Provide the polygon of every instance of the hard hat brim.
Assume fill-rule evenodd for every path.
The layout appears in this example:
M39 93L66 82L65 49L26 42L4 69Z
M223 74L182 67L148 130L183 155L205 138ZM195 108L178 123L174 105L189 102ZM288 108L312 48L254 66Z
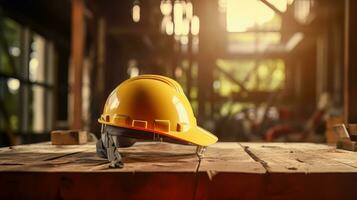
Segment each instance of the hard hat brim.
M217 142L218 138L213 134L206 130L198 126L195 126L186 131L182 132L174 131L167 132L155 131L155 130L136 127L122 127L123 128L131 129L148 132L154 133L180 140L197 145L204 146L208 146ZM118 125L112 123L103 121L104 120L99 119L98 122L108 125L113 126L120 127L122 126L116 126Z
M218 138L214 135L208 131L198 126L197 126L195 127L194 127L185 132L170 132L169 134L180 139L197 145L204 146L208 146L217 142L218 140Z

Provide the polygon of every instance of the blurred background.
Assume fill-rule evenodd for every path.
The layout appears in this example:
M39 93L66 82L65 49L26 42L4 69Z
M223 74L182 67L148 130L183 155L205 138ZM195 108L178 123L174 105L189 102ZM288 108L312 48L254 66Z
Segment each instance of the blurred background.
M51 0L0 0L0 145L3 146L49 140L51 129L84 129L99 135L100 127L97 122L108 94L124 80L142 74L159 74L173 78L180 83L192 105L199 124L217 135L220 141L267 141L335 143L336 139L331 127L338 123L349 122L357 108L353 108L351 98L357 99L349 90L357 86L357 81L353 80L353 75L356 70L348 67L356 62L352 55L356 43L353 39L355 19L349 11L357 7L352 1L320 0L115 0Z

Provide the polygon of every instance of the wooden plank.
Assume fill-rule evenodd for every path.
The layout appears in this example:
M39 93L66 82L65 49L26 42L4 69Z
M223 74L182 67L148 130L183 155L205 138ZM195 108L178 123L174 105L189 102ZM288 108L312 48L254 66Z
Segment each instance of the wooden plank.
M357 168L355 167L339 161L329 156L329 152L339 152L333 147L323 145L300 143L242 143L243 146L266 168L269 173L314 173L347 172L357 172ZM342 157L346 157L345 154L341 154Z
M194 179L195 177L193 173L147 173L143 172L135 173L101 173L95 172L91 173L75 172L59 172L55 173L39 172L30 173L20 172L0 172L0 198L3 199L99 199L103 200L108 199L168 199L172 200L193 199L194 189Z
M12 170L25 171L109 171L136 172L143 171L175 171L192 172L196 171L199 163L196 155L194 146L189 146L155 142L139 142L132 147L120 149L125 165L124 169L108 169L107 161L96 156L95 144L91 143L84 145L53 145L46 143L16 146L9 148L0 148L0 171ZM335 147L323 145L302 143L242 143L241 146L237 143L218 143L208 148L200 164L198 172L206 172L211 176L223 172L248 173L255 173L259 174L266 173L266 169L270 172L301 172L305 173L324 172L356 172L357 166L357 153L341 150L336 150Z
M132 147L120 149L125 165L124 169L109 169L107 161L96 156L94 143L83 145L68 145L58 146L47 143L17 146L10 148L0 148L0 161L5 158L14 163L26 160L20 165L0 165L0 199L72 199L76 198L105 199L116 197L127 199L272 199L357 199L357 194L354 189L357 178L356 166L357 158L355 153L336 149L330 146L304 143L218 143L209 147L200 163L195 153L195 147L156 142L139 142ZM293 166L297 169L288 169Z
M107 160L99 158L95 154L95 146L93 143L84 145L70 145L56 146L49 143L24 146L17 146L11 149L7 148L0 149L1 151L0 155L12 153L9 159L14 162L23 159L16 156L23 154L30 153L42 155L45 154L50 154L63 155L54 153L63 147L65 149L59 152L66 153L65 156L43 160L29 156L29 162L22 165L8 167L0 165L0 198L3 199L63 199L85 197L91 199L113 199L113 197L119 197L123 199L193 199L195 187L195 170L197 169L198 159L195 154L195 146L187 146L164 143L155 143L139 142L132 147L120 150L126 166L122 169L109 169ZM36 178L36 182L32 181Z
M263 191L263 179L262 175L266 173L266 171L260 163L255 161L250 155L245 152L244 148L237 143L217 143L208 147L200 164L196 182L197 184L197 190L195 195L195 199L262 199L264 195L260 192L255 192L256 191Z
M95 149L94 144L84 145L52 145L48 142L49 143L45 143L26 145L22 145L4 148L0 148L0 171L21 171L23 170L28 171L32 171L31 165L42 164L42 165L47 162L70 155L86 151L90 149Z
M71 153L79 151L83 151L88 149L90 148L95 149L95 145L94 143L90 143L83 145L53 145L49 142L45 142L43 143L37 143L24 145L20 145L7 147L0 148L0 154L3 153L9 153L7 152L18 153L28 152L37 153Z
M310 153L323 157L329 160L332 160L336 162L356 168L357 168L357 152L350 151L339 149L337 149L333 146L329 146L321 144L307 144L301 145L298 143L292 143L291 146L296 149L307 151Z
M91 143L84 145L52 145L49 143L24 146L18 146L11 149L1 149L0 158L0 171L37 171L58 172L63 171L71 172L80 171L131 172L147 172L162 171L169 172L173 171L188 172L195 172L198 165L198 158L195 153L195 146L189 146L155 142L148 143L146 142L139 142L132 147L119 149L124 161L125 165L124 169L109 169L107 160L96 156L96 151L95 144Z
M67 156L61 159L61 165L52 171L81 171L104 172L191 172L191 173L196 171L198 163L198 158L195 153L195 148L196 147L156 142L152 143L144 143L136 143L133 147L125 148L120 148L119 150L123 158L123 161L125 165L123 169L111 169L106 159L101 159L95 155L95 149L80 153ZM54 160L50 163L58 165L58 161Z
M263 168L261 164L253 160L244 150L238 143L217 143L209 147L208 147L201 162L199 170L200 172L205 171L209 173L230 172L257 173L265 173L265 169Z
M262 179L261 175L265 173L266 171L261 164L252 159L238 143L217 143L209 147L208 147L200 164L197 185L197 190L195 195L195 199L260 199L263 197L261 193L257 192L251 192L253 188L258 191L262 190Z
M354 182L357 181L357 174L355 168L346 164L348 159L357 161L357 158L349 152L337 150L333 147L325 145L294 143L285 144L277 143L241 143L241 145L252 159L258 162L266 169L266 173L245 173L241 170L216 173L213 177L204 172L200 173L195 199L357 199L357 194L354 190ZM219 150L214 152L216 155L216 159L231 153ZM233 159L233 157L228 160L235 160L239 159L246 160L243 155ZM334 154L342 154L338 157ZM336 160L341 158L345 160ZM232 155L236 155L235 151Z
M86 131L72 130L57 130L51 132L51 141L53 145L76 145L83 144L87 143L88 139L88 136Z

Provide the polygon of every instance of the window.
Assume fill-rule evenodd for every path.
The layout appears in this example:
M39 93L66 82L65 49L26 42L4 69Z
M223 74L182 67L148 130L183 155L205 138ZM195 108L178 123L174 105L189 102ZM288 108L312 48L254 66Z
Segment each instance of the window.
M53 114L53 105L50 104L53 102L54 85L55 51L53 44L48 40L25 27L8 18L2 17L0 20L0 132L3 133L10 130L20 136L29 133L35 134L48 132L52 128Z

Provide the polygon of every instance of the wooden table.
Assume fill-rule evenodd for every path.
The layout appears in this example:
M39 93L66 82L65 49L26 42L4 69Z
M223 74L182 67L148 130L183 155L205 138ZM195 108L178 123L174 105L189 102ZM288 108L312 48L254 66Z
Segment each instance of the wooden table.
M120 150L124 159L125 167L121 169L109 169L106 160L99 158L95 155L95 145L91 144L72 146L54 146L48 143L25 145L6 148L0 148L0 199L84 199L230 199L357 199L357 153L337 149L327 145L304 143L218 143L208 148L203 159L199 160L195 153L195 147L164 143L142 142L136 144L132 147Z

